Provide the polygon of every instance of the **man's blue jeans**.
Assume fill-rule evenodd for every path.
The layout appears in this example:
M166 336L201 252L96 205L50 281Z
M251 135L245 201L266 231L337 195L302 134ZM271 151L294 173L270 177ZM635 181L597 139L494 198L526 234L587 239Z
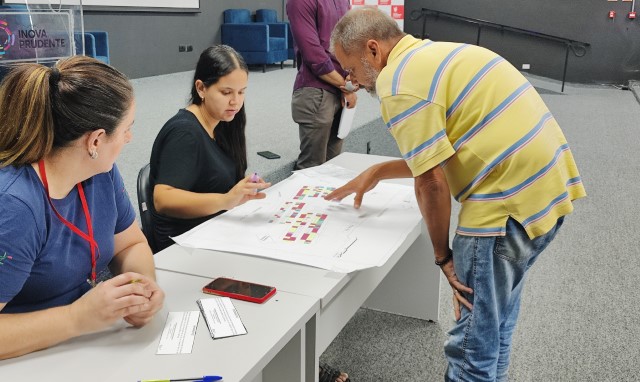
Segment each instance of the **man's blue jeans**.
M507 376L512 337L518 317L521 295L527 272L541 253L553 239L563 222L562 216L554 228L548 233L533 240L529 239L523 227L515 219L509 218L506 227L506 236L494 237L481 237L456 235L453 242L454 265L457 276L460 281L474 290L473 294L463 294L474 305L471 312L462 305L461 318L449 332L449 338L445 343L445 354L449 362L444 381L502 382L507 380Z

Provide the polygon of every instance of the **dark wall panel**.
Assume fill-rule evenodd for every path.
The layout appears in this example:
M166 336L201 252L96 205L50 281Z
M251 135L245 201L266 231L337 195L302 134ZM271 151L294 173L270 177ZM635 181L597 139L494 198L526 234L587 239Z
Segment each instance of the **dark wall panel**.
M591 43L586 57L578 58L570 54L567 80L572 82L593 83L624 83L632 79L640 80L640 18L632 21L625 17L631 6L630 2L598 0L570 1L544 0L470 0L462 1L440 0L405 0L405 31L420 36L423 21L411 19L411 13L423 7ZM281 19L286 19L284 12L284 0L201 0L201 13L165 13L89 12L85 14L85 26L87 30L96 29L109 31L112 64L133 78L191 70L199 54L204 48L220 41L220 28L223 10L229 8L247 8L253 10L264 8L277 9ZM482 34L481 45L498 52L519 68L524 62L531 65L531 73L557 79L562 77L565 50L564 45L535 38L484 30ZM428 17L426 30L432 39L476 43L476 27L456 21ZM193 45L193 52L178 53L178 45ZM613 21L607 18L608 10L616 10L619 16Z
M570 53L567 80L571 82L592 83L624 83L632 79L640 79L640 19L630 20L625 17L632 7L630 2L598 0L570 1L544 0L481 0L469 1L433 0L405 0L405 32L420 36L422 29L422 20L412 20L410 15L424 7L435 10L483 20L590 43L586 56L579 58ZM525 62L531 65L531 73L557 79L562 79L565 51L563 44L543 40L533 37L521 36L506 32L482 30L481 45L498 52L520 69ZM477 27L458 21L430 16L427 18L426 31L432 39L476 43ZM608 10L615 10L618 16L612 21L607 16Z
M200 52L210 45L220 42L220 26L222 22L222 12L228 8L246 8L254 11L261 8L270 8L278 11L280 19L282 19L283 4L282 0L200 0L200 13L114 12L84 12L85 30L104 30L109 32L109 39L111 64L121 70L131 78L136 78L192 70L194 67ZM193 45L193 52L178 52L178 45Z

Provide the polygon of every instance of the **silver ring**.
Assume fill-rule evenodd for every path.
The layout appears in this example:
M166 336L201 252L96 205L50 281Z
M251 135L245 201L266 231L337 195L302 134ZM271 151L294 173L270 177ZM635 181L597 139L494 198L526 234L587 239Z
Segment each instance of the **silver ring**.
M458 294L459 292L459 291L454 289L453 292L454 294Z

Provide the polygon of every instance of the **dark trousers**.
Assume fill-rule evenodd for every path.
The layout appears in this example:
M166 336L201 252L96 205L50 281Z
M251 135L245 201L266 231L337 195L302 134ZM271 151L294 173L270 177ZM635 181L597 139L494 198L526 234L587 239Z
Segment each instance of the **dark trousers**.
M342 150L343 140L336 138L342 109L340 96L323 89L305 87L294 91L292 99L292 118L299 125L300 147L300 153L294 169L301 169L320 165L340 154Z

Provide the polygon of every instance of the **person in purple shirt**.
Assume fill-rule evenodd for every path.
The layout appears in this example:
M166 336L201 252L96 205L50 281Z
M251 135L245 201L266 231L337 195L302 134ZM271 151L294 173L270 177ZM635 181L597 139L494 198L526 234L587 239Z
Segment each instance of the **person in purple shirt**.
M357 100L355 92L357 88L346 87L349 76L330 52L329 47L331 32L338 21L350 8L349 0L288 0L286 6L295 48L298 71L294 85L292 100L292 116L294 121L299 124L300 152L295 168L300 169L319 165L341 153L343 141L337 137L342 107L354 108Z

